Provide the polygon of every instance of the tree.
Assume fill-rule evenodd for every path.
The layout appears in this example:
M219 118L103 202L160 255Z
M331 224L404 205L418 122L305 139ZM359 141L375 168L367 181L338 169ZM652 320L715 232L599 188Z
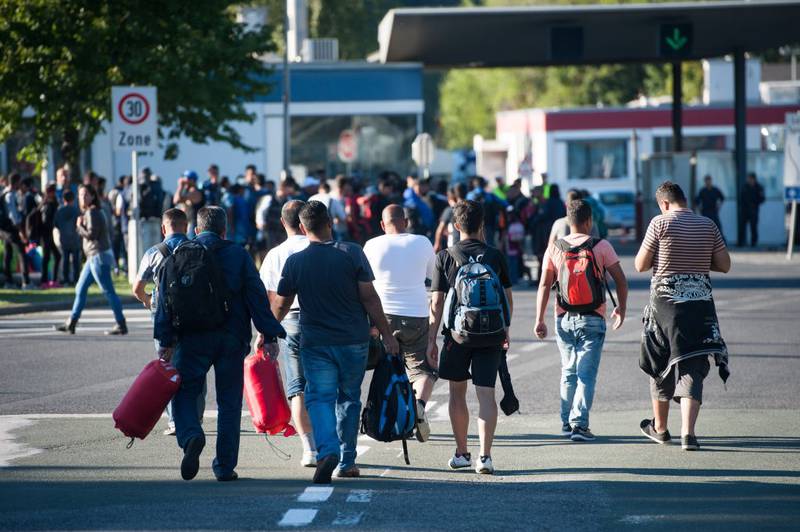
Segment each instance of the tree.
M60 144L60 157L77 169L79 150L89 145L109 117L111 85L153 85L158 88L159 136L165 142L168 159L177 156L177 138L184 134L195 142L222 141L245 151L252 150L230 125L228 121L251 121L255 118L246 111L243 103L270 90L266 78L270 70L258 57L273 49L269 28L248 32L234 20L233 2L221 0L197 0L193 2L146 2L142 0L0 0L0 142L24 127L33 127L33 140L21 154L30 159L41 159L54 140Z

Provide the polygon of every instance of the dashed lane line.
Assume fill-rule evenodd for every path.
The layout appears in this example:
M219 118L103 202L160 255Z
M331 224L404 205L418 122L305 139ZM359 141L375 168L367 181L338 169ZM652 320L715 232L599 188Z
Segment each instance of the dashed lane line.
M334 526L354 526L358 525L363 517L364 512L343 512L339 511L341 512L337 512L337 516L331 524Z
M334 488L326 486L308 486L298 497L296 502L308 503L326 502L334 492Z
M295 508L287 510L283 517L278 523L278 526L285 527L299 527L306 526L312 523L318 513L318 509L308 508Z
M373 490L365 489L352 489L346 498L346 502L351 503L370 503L373 494Z

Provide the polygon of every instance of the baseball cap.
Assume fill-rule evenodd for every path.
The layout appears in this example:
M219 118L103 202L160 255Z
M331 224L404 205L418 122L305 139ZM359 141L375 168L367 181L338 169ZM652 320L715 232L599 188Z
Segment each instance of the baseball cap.
M320 185L320 181L314 177L308 176L304 179L303 184L303 188L319 186Z
M192 170L185 170L182 175L182 176L191 180L195 181L199 178L196 172Z

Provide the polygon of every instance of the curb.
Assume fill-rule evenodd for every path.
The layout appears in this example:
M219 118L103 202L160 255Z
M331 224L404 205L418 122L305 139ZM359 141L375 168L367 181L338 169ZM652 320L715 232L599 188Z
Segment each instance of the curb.
M4 316L45 312L69 310L72 308L73 300L64 300L66 301L47 302L27 304L16 304L0 307L0 316ZM108 306L106 299L101 296L92 296L87 299L86 308L96 308ZM128 295L120 295L119 297L122 304L126 305L134 303L139 303L136 299Z

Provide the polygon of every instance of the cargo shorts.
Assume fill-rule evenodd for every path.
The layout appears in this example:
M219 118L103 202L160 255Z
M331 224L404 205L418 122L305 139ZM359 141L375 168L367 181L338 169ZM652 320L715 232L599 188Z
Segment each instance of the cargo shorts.
M425 377L437 378L437 372L428 363L426 355L429 329L428 318L414 317L408 317L386 314L390 329L400 346L400 351L403 355L405 360L409 379L411 383Z

